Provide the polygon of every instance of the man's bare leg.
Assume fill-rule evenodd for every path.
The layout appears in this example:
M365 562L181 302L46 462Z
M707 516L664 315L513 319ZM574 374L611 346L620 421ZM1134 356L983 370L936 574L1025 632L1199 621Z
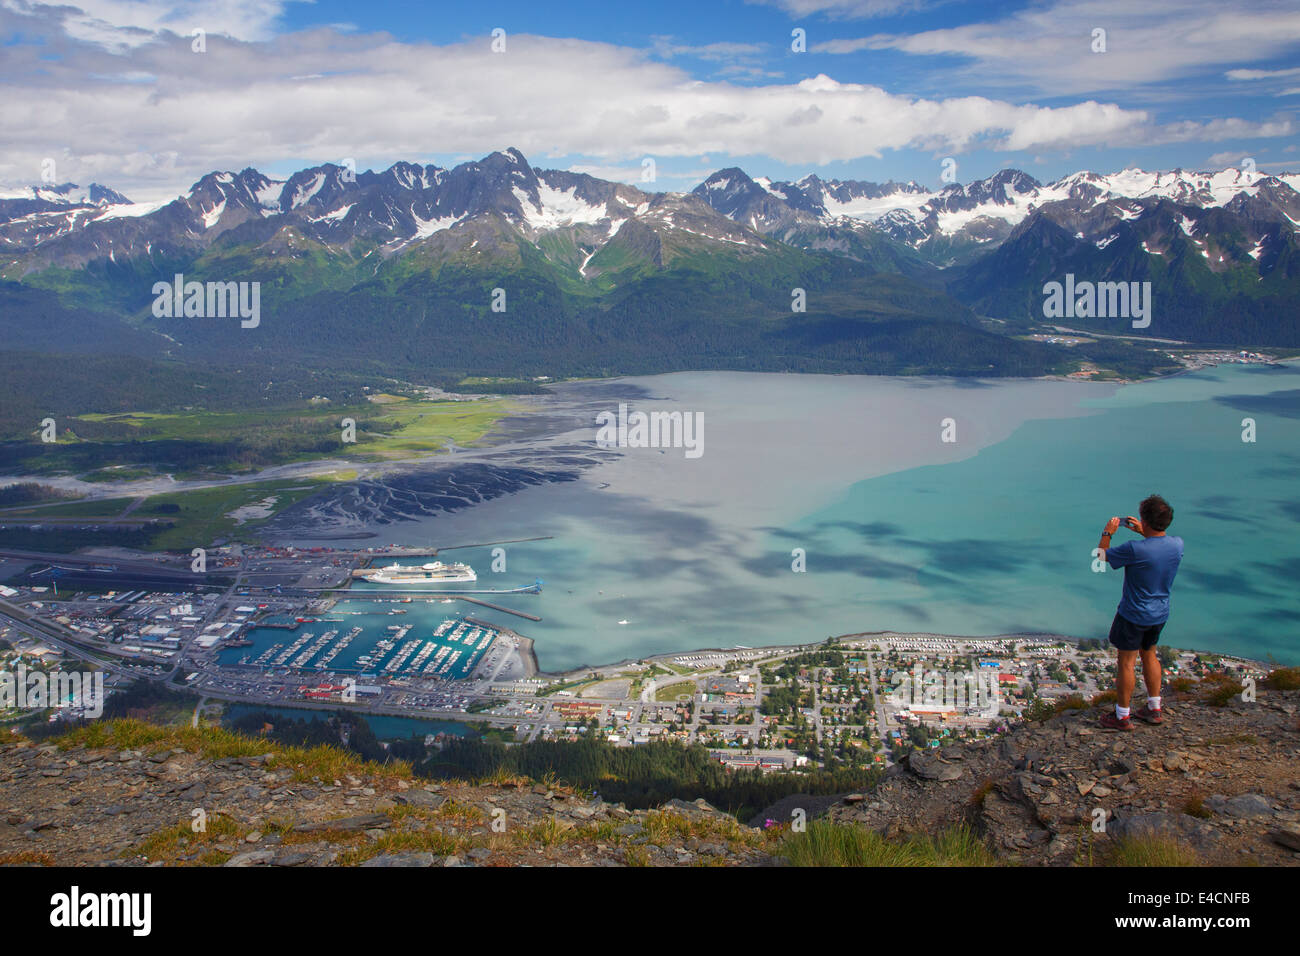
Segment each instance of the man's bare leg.
M1144 678L1148 695L1147 701L1142 708L1134 713L1137 718L1151 724L1163 724L1161 692L1161 666L1154 647L1141 651Z
M1135 668L1139 652L1135 651L1118 650L1116 684L1117 706L1126 714L1129 708L1136 681Z
M1099 722L1101 727L1108 730L1131 731L1135 729L1130 717L1129 707L1135 684L1135 664L1138 657L1138 651L1117 650L1116 683L1116 705L1114 714L1103 714Z
M1162 675L1161 666L1155 648L1153 647L1140 652L1144 679L1148 696L1159 699L1161 695L1161 679Z

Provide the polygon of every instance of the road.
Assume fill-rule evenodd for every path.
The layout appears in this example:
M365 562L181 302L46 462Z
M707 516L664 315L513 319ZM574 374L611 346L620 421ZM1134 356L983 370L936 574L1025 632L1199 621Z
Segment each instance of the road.
M874 665L874 655L872 651L867 651L866 655L873 706L876 713L881 744L884 748L885 758L887 767L890 761L890 749L888 745L889 738L884 705L880 698Z

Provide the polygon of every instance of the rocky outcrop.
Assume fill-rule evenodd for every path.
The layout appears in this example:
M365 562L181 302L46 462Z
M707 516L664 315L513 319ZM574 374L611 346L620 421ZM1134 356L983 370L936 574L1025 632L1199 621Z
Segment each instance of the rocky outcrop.
M181 748L116 750L21 743L0 746L0 864L275 866L360 865L364 866L657 865L741 865L772 862L762 847L770 838L701 801L674 801L658 811L634 811L573 790L517 780L497 784L435 783L413 780L378 765L335 779L313 774L276 753L213 760Z
M1300 692L1263 690L1255 703L1234 700L1220 708L1194 698L1166 699L1166 721L1160 726L1139 725L1134 732L1107 732L1098 727L1099 708L1068 711L1044 722L1026 725L1001 738L913 754L872 793L847 797L826 814L834 822L863 824L889 836L937 832L957 821L969 824L994 851L1027 865L1068 865L1089 859L1121 839L1143 837L1166 838L1192 850L1206 864L1300 865Z
M1166 698L1166 723L1121 733L1099 729L1097 708L1070 711L992 739L910 754L870 793L789 797L744 825L702 800L673 800L656 810L632 810L573 789L507 777L491 783L431 782L411 778L409 767L366 764L342 754L280 750L262 742L153 728L155 743L131 748L16 742L0 745L0 864L415 867L550 865L752 866L781 864L790 821L812 817L870 828L892 839L932 835L965 823L1000 860L1021 865L1086 865L1106 861L1108 851L1128 841L1157 838L1209 865L1300 865L1300 691L1269 691L1250 704L1235 698L1223 707L1193 698ZM271 749L265 753L212 757L241 747Z

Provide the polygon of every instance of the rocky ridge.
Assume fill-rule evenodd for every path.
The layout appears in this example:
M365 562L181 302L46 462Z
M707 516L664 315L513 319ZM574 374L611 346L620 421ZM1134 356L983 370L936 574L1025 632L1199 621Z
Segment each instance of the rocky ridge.
M771 862L758 848L763 836L703 802L676 801L656 811L633 811L566 787L508 779L492 784L438 783L413 780L378 765L336 778L322 778L274 753L210 759L180 747L126 749L77 746L66 748L22 742L0 747L0 864L120 866L180 865L241 866L674 865L738 865Z
M841 824L862 824L891 838L910 833L933 833L964 820L997 853L1028 865L1083 865L1105 854L1118 838L1151 836L1175 842L1199 863L1225 865L1300 865L1300 692L1261 689L1256 701L1248 703L1234 695L1221 705L1196 691L1165 698L1165 723L1125 732L1105 731L1098 726L1099 707L1072 708L1041 723L1029 723L1003 738L915 753L869 795L850 795L829 811L829 819Z
M569 787L503 776L479 783L422 781L404 765L367 764L336 751L302 751L214 731L155 727L134 722L41 745L20 739L0 746L0 865L160 866L547 866L734 866L783 865L791 818L816 816L835 825L864 827L892 841L935 834L964 823L1001 862L1034 866L1100 865L1129 837L1175 845L1185 862L1227 865L1300 865L1300 691L1261 688L1254 702L1209 683L1166 698L1165 724L1109 733L1096 725L1102 708L1074 700L1046 721L1026 723L1001 737L912 753L871 793L787 799L755 818L767 827L746 826L704 802L676 800L654 810L632 810Z

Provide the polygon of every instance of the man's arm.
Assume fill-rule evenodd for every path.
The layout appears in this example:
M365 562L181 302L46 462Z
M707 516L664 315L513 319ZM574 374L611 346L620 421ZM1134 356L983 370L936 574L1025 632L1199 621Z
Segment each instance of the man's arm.
M1097 550L1102 551L1101 558L1106 561L1108 551L1111 545L1111 540L1113 535L1120 525L1120 517L1111 517L1107 523L1100 538Z

